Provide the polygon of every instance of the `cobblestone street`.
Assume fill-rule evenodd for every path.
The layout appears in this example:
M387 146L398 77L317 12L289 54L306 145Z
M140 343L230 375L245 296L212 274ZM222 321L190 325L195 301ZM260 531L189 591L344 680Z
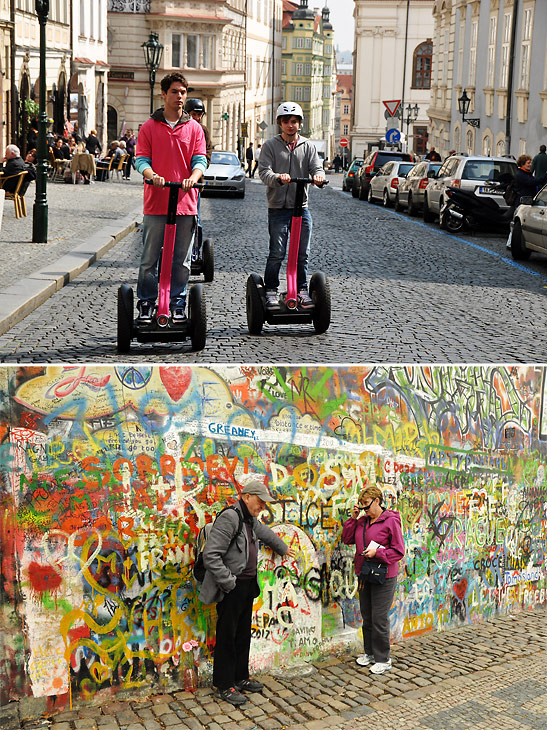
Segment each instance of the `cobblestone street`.
M372 727L376 730L408 729L425 730L480 730L503 729L544 730L547 726L547 635L545 610L541 608L439 633L433 632L405 640L392 648L393 670L377 677L355 664L354 656L335 657L323 662L280 670L259 677L267 687L263 693L248 695L249 701L239 709L215 698L210 687L200 687L195 695L180 690L136 698L136 690L110 699L108 693L96 699L95 706L64 711L54 717L18 724L15 703L8 706L0 717L0 730L49 728L53 730L276 730L283 728L310 730L359 730Z
M215 281L203 285L207 303L208 332L205 350L191 353L189 341L175 344L133 344L131 352L122 359L127 362L502 362L541 362L547 357L547 345L537 332L544 317L547 288L547 260L538 254L522 265L513 261L502 236L453 236L432 225L356 199L340 191L340 176L330 176L331 185L326 190L311 190L311 209L315 220L309 272L321 269L329 276L332 299L332 324L324 335L315 335L312 325L265 327L262 336L248 335L245 308L245 282L251 270L263 274L267 245L267 216L264 187L258 180L248 181L246 199L203 198L204 235L215 242ZM121 359L116 349L116 294L121 281L135 287L142 237L137 231L126 236L95 263L0 338L0 362L116 362ZM131 197L131 206L141 198L138 184L125 185L104 183L100 193Z

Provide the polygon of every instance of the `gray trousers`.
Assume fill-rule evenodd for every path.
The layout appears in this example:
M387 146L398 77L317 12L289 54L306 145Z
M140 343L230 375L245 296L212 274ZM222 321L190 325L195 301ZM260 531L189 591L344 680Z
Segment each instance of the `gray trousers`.
M390 657L390 625L389 614L397 583L397 577L387 578L383 585L364 583L363 589L359 591L360 608L363 622L364 653L374 657L377 663L387 663Z

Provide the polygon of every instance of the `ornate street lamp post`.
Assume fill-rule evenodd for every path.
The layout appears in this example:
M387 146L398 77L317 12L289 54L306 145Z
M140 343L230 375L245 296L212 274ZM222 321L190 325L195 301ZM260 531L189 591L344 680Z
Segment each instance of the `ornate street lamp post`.
M416 121L418 117L419 113L419 108L417 104L413 105L408 104L406 108L406 115L404 120L406 123L406 132L407 144L408 146L409 127L410 123Z
M47 129L46 100L46 26L49 10L49 0L35 0L35 8L40 27L39 50L39 62L40 66L38 136L36 184L36 193L33 211L33 242L47 242L48 226L47 179L47 143L46 139Z
M467 96L465 88L461 97L458 98L458 103L459 111L462 116L462 121L476 128L480 127L480 118L464 118L468 111L471 99Z
M150 115L152 115L154 111L154 89L156 72L159 67L164 47L159 41L159 35L155 32L150 32L149 39L141 45L144 51L145 63L149 73L150 93Z

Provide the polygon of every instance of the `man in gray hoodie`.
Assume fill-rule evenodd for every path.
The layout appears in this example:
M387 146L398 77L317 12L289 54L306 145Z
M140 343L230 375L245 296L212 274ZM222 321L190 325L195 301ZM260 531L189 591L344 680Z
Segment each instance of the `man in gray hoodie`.
M265 485L257 479L252 479L243 487L241 499L230 509L225 509L218 517L209 533L203 553L203 560L206 571L198 598L204 603L217 603L216 643L214 652L213 683L217 689L216 696L236 706L244 704L246 699L242 692L261 692L264 685L249 678L249 658L251 635L252 607L255 599L260 593L257 577L258 538L280 555L296 556L295 552L269 528L256 519L273 498Z
M304 116L301 107L296 103L284 102L277 109L276 117L282 133L266 141L262 148L259 160L259 174L262 181L267 185L268 219L270 241L264 279L267 308L274 310L280 308L277 290L279 283L279 272L286 253L287 243L291 225L297 185L290 183L291 177L313 177L314 184L322 184L324 180L324 171L315 146L307 139L298 135ZM305 193L297 271L298 306L303 309L308 309L314 306L307 289L307 279L308 257L312 227L312 220L308 207L307 190Z

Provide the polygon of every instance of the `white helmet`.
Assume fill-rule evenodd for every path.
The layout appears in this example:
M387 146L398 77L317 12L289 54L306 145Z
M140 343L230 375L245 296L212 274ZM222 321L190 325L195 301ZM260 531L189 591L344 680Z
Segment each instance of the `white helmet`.
M276 113L276 119L279 119L279 117L287 115L300 117L301 120L303 120L303 113L302 109L299 104L292 102L282 102L278 107Z

